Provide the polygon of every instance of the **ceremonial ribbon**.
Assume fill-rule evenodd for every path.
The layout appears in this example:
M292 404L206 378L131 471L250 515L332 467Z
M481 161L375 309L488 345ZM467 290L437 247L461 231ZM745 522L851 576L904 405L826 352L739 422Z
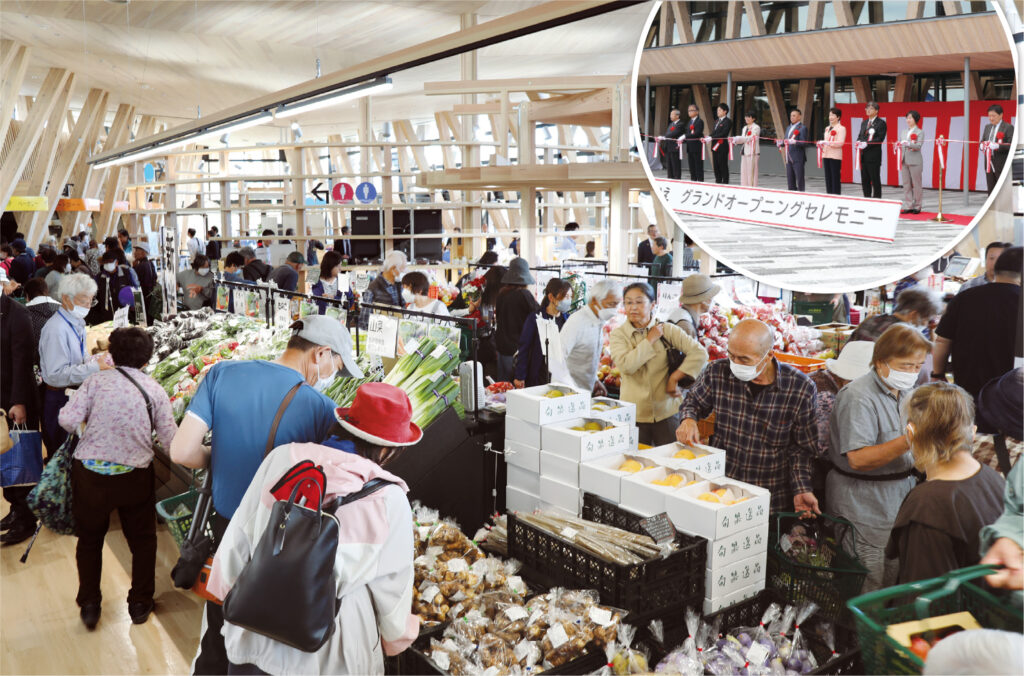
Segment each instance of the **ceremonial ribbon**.
M946 144L947 143L943 136L940 136L936 142L936 146L940 167L943 170L945 170L945 152L944 152Z
M823 166L823 156L825 144L824 140L817 142L817 165L820 170Z
M702 153L702 161L706 159L706 151L707 145L710 141L710 137L705 137L702 141L701 147Z
M894 141L894 152L896 156L897 169L901 171L903 162L902 142L898 141Z
M855 142L855 152L854 156L855 158L855 162L854 169L858 172L861 168L861 154L862 148L859 147L859 142Z
M980 148L985 153L986 163L986 172L991 173L994 171L992 160L992 153L994 144L991 142L982 142Z
M728 150L729 152L728 157L729 161L733 161L733 155L734 137L728 137L728 146L729 146Z
M682 160L683 158L683 150L684 142L682 138L678 138L680 139L677 139L677 146L679 155L679 159Z
M656 159L659 147L661 142L665 140L665 137L656 136L658 137L653 137L655 142L652 147L652 154L651 158L652 160Z

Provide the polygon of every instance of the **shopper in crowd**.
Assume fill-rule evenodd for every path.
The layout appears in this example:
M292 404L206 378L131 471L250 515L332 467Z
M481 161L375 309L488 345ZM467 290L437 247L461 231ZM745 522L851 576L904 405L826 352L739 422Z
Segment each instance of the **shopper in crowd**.
M467 282L484 276L492 266L495 266L498 262L498 256L496 251L485 251L476 262L476 267L468 272L458 279L456 286L461 290ZM453 306L453 309L460 309Z
M0 409L5 410L9 425L22 425L31 430L38 429L38 404L37 391L33 368L36 352L30 311L4 293L0 297L0 343L3 347L0 351ZM36 527L36 517L27 505L26 499L32 485L3 487L3 497L10 505L9 513L0 521L0 544L11 545L22 542L32 535ZM45 285L40 279L28 280L27 285L33 283Z
M914 462L901 420L901 410L932 346L917 330L905 324L896 324L885 331L874 344L871 372L853 381L836 395L830 428L830 458L834 467L827 477L828 513L848 519L856 528L855 551L868 572L864 592L894 585L898 570L897 560L885 557L885 548L900 506L917 482L912 473Z
M940 576L955 570L977 564L980 558L980 530L996 521L1002 512L1003 479L994 469L978 462L971 454L974 436L974 406L970 395L957 386L946 383L931 383L912 391L905 408L905 435L912 451L915 467L926 475L926 480L911 490L899 509L886 550L886 557L899 560L897 583L901 584Z
M12 244L18 240L21 240L27 242L25 234L19 231L14 234L14 238L12 240ZM29 254L30 257L34 259L36 255L36 251L26 245L24 251Z
M884 143L887 131L886 122L878 116L879 110L879 104L875 101L870 101L865 104L865 112L866 118L862 122L854 152L860 152L863 196L869 198L881 199L882 185L880 175L883 150L887 147Z
M927 654L922 675L927 676L975 676L982 673L991 676L1017 676L1024 672L1024 635L1016 631L989 629L973 629L969 631L957 631L936 642Z
M995 276L995 263L1004 250L1013 246L1010 242L993 241L988 244L985 249L985 258L984 262L985 268L983 274L973 278L964 283L959 289L958 294L966 290L994 282Z
M276 235L274 229L264 229L262 232L262 238L258 243L256 252L260 259L272 268L274 265L272 249L274 243L272 238Z
M334 240L333 246L333 250L341 255L342 260L348 261L350 264L353 260L352 249L352 243L350 237L350 228L344 225L341 229L342 237Z
M807 376L789 365L780 363L773 355L775 334L768 325L756 319L744 319L730 331L727 350L729 358L712 362L697 378L687 395L680 414L682 421L675 433L675 440L690 445L701 442L697 422L715 412L715 430L711 445L727 450L726 475L771 491L771 510L821 513L812 488L811 462L817 451L815 420L816 397L814 385Z
M993 282L956 295L949 304L937 328L933 358L932 379L945 380L948 360L952 358L952 370L955 382L976 397L984 384L1014 368L1016 334L1020 329L1018 310L1020 304L1022 267L1024 263L1024 247L1011 247L1004 250L995 263Z
M675 325L658 322L654 315L655 294L650 285L639 282L627 285L622 295L627 321L610 333L610 354L621 375L620 399L635 404L640 443L656 446L673 442L679 421L679 412L683 394L680 388L685 388L697 378L708 361L708 354L702 346ZM671 348L683 354L684 359L677 369L669 371L668 352Z
M540 322L554 323L556 329L561 329L565 324L572 303L571 286L568 282L559 278L551 278L544 289L543 303L535 318L526 318L520 335L515 366L513 383L516 388L530 387L550 383L553 361L547 357L549 347L541 344Z
M86 251L83 257L84 261L88 267L91 275L94 276L98 275L101 269L101 260L102 253L99 248L98 244L95 240L90 238L88 242Z
M104 255L111 252L115 254L118 265L127 265L127 258L117 237L111 236L104 239Z
M222 276L224 280L239 283L252 283L244 277L245 259L239 251L232 251L224 259L224 268Z
M925 142L925 131L918 126L921 116L919 112L911 109L906 116L907 128L904 139L896 142L902 147L902 166L900 170L904 193L901 209L901 213L919 214L921 212L923 192L923 160L921 149Z
M176 279L178 287L181 291L181 302L186 310L196 310L200 308L212 306L215 295L215 281L210 268L210 262L205 254L198 254L192 259L191 268L178 272Z
M133 302L131 288L139 288L139 282L131 268L124 264L119 263L119 253L122 257L124 252L107 249L101 259L101 272L95 279L98 288L97 295L98 302L89 314L87 320L90 325L94 325L113 320L115 311L124 306L131 306Z
M270 276L270 280L276 283L278 288L288 291L297 291L299 280L299 274L305 270L306 260L302 253L294 251L287 255L285 262L280 266L274 269Z
M26 302L25 307L29 310L32 321L33 348L37 349L43 326L57 311L61 306L60 300L54 300L53 295L59 296L59 287L54 295L43 279L36 278L27 281L24 287ZM38 365L39 360L37 352L33 358L33 363Z
M649 270L650 284L656 293L659 282L659 277L671 277L673 260L671 252L668 251L668 239L659 236L655 241L652 250L655 256Z
M657 224L650 224L647 228L647 238L641 241L638 246L637 255L637 260L638 264L650 264L654 262L655 256L653 252L654 242L660 235L659 229Z
M579 258L579 253L576 232L579 231L579 224L575 222L566 223L564 230L564 236L560 238L556 247L555 255L559 260L566 259Z
M188 259L190 263L199 255L205 255L205 245L199 236L198 236L195 228L188 228L187 233L188 237L187 244Z
M312 295L319 298L327 298L346 301L345 307L351 307L351 302L354 297L349 290L342 291L340 287L341 277L342 256L337 250L329 250L324 253L320 266L320 278L311 288ZM316 299L319 314L325 314L327 307L333 306L324 301Z
M742 130L740 135L735 141L741 145L741 167L740 182L741 186L758 187L758 169L760 153L760 142L761 127L755 122L756 118L754 111L748 110L744 116L745 125Z
M446 316L450 316L447 306L439 299L433 299L429 297L430 283L425 274L421 272L415 271L404 274L401 280L402 288L402 299L406 308L414 311Z
M683 282L680 298L680 307L671 312L667 321L681 328L686 334L695 339L701 337L702 333L700 329L700 317L710 311L714 298L721 292L721 287L713 282L708 276L698 273L686 277Z
M69 434L85 423L85 429L75 450L72 470L73 512L78 540L76 552L79 586L76 599L82 621L88 629L93 630L100 619L102 598L100 584L104 542L111 511L118 511L120 525L132 553L131 586L127 598L129 616L135 624L144 623L154 608L155 572L157 543L156 530L153 433L164 448L170 448L177 429L168 396L158 382L141 371L153 355L153 340L144 329L136 327L114 329L109 338L109 354L116 367L88 377L59 413L60 426Z
M825 131L822 143L824 147L822 152L827 194L841 194L841 170L843 149L846 140L847 128L841 124L842 111L837 107L832 107L829 112L829 125Z
M224 623L225 652L231 663L227 673L383 674L383 654L396 655L408 647L419 634L419 618L411 613L414 580L413 521L404 481L381 467L397 452L418 442L423 433L412 421L412 406L401 389L380 382L361 385L351 408L338 410L342 442L352 450L344 453L324 445L293 443L279 446L261 463L216 553L207 590L223 599L238 580L259 540L264 536L273 506L263 498L299 460L310 460L323 468L326 475L324 502L356 492L373 479L393 484L336 511L340 525L337 558L333 573L340 600L335 629L328 641L316 652L302 651L231 623Z
M892 314L881 314L870 317L861 322L851 336L850 341L875 341L891 326L898 323L905 323L923 331L942 313L942 301L936 293L924 287L911 287L904 290L899 296Z
M91 274L91 270L87 264L82 260L77 250L68 246L64 252L67 257L70 264L72 273L76 273Z
M596 244L595 240L589 240L586 244L586 252L584 258L595 258Z
M250 247L243 247L237 252L244 258L243 276L246 280L254 283L265 282L269 279L272 269L269 264L264 261L257 258L255 251Z
M502 287L496 301L495 311L496 317L496 336L498 380L504 382L511 382L514 378L514 356L518 348L522 327L529 317L536 314L541 308L527 286L536 283L530 272L529 263L524 258L514 258L500 280Z
M53 266L57 256L56 251L48 246L44 248L41 245L39 253L35 261L36 265L36 269L32 276L45 279L48 274L53 270Z
M16 255L13 248L10 244L5 243L0 246L0 267L9 278L11 266Z
M319 250L323 251L325 248L324 243L318 239L312 238L312 229L310 226L306 226L305 233L307 237L311 237L306 242L306 252L305 257L307 265L314 266L319 264L319 260L316 251Z
M24 239L15 239L12 244L15 255L9 267L9 278L21 284L23 284L35 274L36 266L33 256L29 254L26 243Z
M42 276L48 288L55 289L59 289L61 279L67 274L72 274L72 269L71 262L66 254L62 253L53 257L48 269L42 269L46 272Z
M984 556L979 563L995 565L1001 567L984 579L993 587L1021 591L1024 587L1024 464L1018 461L1008 475L1003 498L1004 502L1001 514L996 521L986 526L980 533L981 543L980 551ZM1018 592L1016 604L1019 608L1021 595Z
M604 327L617 313L617 309L622 300L621 284L609 278L602 278L587 287L587 304L569 317L560 331L561 357L557 362L559 373L552 367L552 372L558 382L572 384L584 391L590 391L596 396L607 396L607 390L597 376L604 338Z
M818 457L827 460L831 447L830 422L836 396L840 390L851 382L870 373L874 343L867 341L856 341L850 340L842 349L838 358L826 359L826 367L810 374L810 378L816 388L816 416L818 435Z
M371 302L377 304L397 306L402 307L402 289L401 280L405 273L407 266L407 257L402 251L390 250L384 257L381 273L371 281L367 289Z
M504 287L503 280L508 268L501 266L495 266L487 270L483 275L483 289L477 310L481 321L492 326L496 326L496 311L497 301Z
M65 275L60 288L62 306L46 323L41 331L39 343L40 371L42 379L46 386L42 407L42 428L43 442L51 455L63 444L67 436L58 423L58 413L68 400L66 389L78 387L89 376L101 370L111 368L103 355L89 356L86 349L86 317L96 302L97 282L83 274Z
M157 271L154 263L149 257L149 249L147 244L140 242L135 244L132 251L133 261L133 269L138 279L144 298L148 300L153 292L157 284Z
M205 250L205 254L211 262L211 266L215 268L219 267L219 262L222 256L222 243L216 240L219 236L219 229L215 226L209 228L208 233L209 238L206 244Z
M123 250L126 255L131 255L133 250L133 244L128 230L124 228L119 228L117 232L117 236L120 248Z
M342 366L353 377L364 377L353 359L349 331L333 318L311 314L293 324L293 334L284 353L275 361L251 360L220 361L209 370L197 389L170 449L171 461L193 468L209 467L212 474L213 528L217 540L222 540L226 529L263 459L273 420L287 397L291 398L281 417L275 438L271 442L274 447L290 443L318 443L326 438L334 422L334 402L321 393ZM196 674L227 674L228 664L222 633L223 615L220 605L208 601L202 624L202 639L193 669ZM203 438L208 431L212 432L212 445L205 448Z

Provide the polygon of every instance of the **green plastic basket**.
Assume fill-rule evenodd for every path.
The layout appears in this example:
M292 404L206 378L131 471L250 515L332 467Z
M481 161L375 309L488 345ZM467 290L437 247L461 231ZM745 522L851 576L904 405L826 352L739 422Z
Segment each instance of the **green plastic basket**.
M1004 601L968 581L988 575L996 570L995 566L979 565L954 571L936 578L899 585L860 596L847 603L854 617L865 669L868 674L920 674L925 666L923 660L889 636L886 631L889 625L964 611L970 612L982 627L1020 632L1024 623L1024 614L1008 600Z
M195 488L190 488L187 492L161 501L156 504L156 510L159 517L165 521L171 534L179 549L187 536L193 519L193 515L198 501L199 493ZM179 508L183 506L189 510L185 515Z
M770 536L766 586L780 590L791 604L809 600L818 604L822 616L850 622L845 602L860 594L868 572L853 552L855 527L847 520L823 514L812 520L800 520L798 513L775 513ZM781 548L780 537L797 522L818 531L817 539L826 538L819 549L823 554L823 566L793 561Z

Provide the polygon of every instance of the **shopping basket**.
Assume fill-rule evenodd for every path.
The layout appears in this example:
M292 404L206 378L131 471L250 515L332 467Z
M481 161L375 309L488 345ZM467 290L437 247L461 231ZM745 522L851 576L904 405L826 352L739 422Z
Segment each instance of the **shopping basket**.
M183 543L189 532L198 501L199 492L196 487L197 473L193 471L193 483L186 492L163 500L156 504L156 510L159 517L165 521L174 540L180 550ZM214 511L211 509L205 527L208 534L212 535L211 523Z
M939 577L891 587L860 596L849 601L848 606L853 614L866 672L870 674L920 674L925 663L908 648L901 645L887 634L887 627L893 624L965 611L970 612L982 627L1020 632L1024 621L1024 614L1008 600L999 598L969 581L991 574L998 568L988 565L977 565L948 573Z
M855 527L845 519L822 514L815 519L800 519L799 514L784 512L774 515L769 541L767 573L767 586L780 590L791 604L810 599L819 605L821 615L836 620L849 620L845 602L860 594L868 572L853 552ZM797 523L803 525L817 542L815 561L806 563L793 560L784 550L780 539Z

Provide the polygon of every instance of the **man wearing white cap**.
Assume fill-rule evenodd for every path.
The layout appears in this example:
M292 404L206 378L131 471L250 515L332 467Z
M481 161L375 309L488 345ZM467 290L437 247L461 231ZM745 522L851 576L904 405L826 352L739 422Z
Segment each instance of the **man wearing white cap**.
M364 377L353 358L348 330L333 318L311 314L292 324L293 333L283 354L276 361L236 360L219 362L212 367L199 385L171 446L172 461L193 468L210 468L212 475L212 497L215 516L213 526L217 541L222 536L263 459L271 431L276 423L276 434L271 441L273 447L289 443L318 443L326 438L335 421L335 403L322 393L342 366L349 376ZM208 603L201 646L194 665L194 673L227 673L228 666L221 629L223 616L220 605ZM208 430L212 433L212 444L208 448L201 443Z
M707 275L699 274L694 274L684 278L680 300L680 307L672 312L668 317L668 321L677 325L693 338L700 338L699 321L700 316L710 311L713 300L721 290L720 286L714 283Z

